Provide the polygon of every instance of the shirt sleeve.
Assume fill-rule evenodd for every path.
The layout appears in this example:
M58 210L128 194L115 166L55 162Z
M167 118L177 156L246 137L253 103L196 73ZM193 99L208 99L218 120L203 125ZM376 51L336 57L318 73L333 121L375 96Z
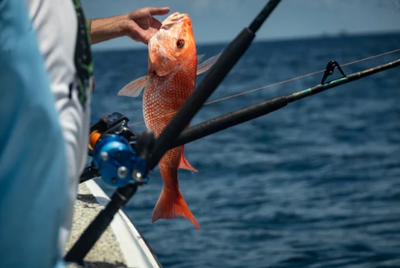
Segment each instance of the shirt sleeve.
M55 106L64 137L66 158L67 162L69 203L66 219L62 229L63 235L62 244L66 243L72 225L73 205L76 199L77 189L80 175L86 163L88 138L90 123L90 92L93 81L92 76L92 68L90 46L85 19L79 0L25 0L28 7L30 19L39 41L39 49L43 57L50 81L50 89L54 96Z

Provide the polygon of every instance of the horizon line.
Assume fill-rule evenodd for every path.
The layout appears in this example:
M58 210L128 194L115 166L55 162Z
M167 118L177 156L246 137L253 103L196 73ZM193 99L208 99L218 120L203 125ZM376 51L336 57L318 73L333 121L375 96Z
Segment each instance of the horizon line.
M255 39L252 43L275 43L284 42L303 41L321 39L351 38L371 36L394 35L400 35L400 31L388 31L382 32L384 31L375 32L353 33L349 34L344 31L343 32L330 34L328 33L298 37L267 38ZM146 46L143 44L144 47L132 46L117 46L105 48L95 48L97 47L92 48L92 52L108 52L119 51L146 50ZM231 42L233 40L228 40L226 41L217 41L199 42L195 45L200 46L212 46L225 45Z

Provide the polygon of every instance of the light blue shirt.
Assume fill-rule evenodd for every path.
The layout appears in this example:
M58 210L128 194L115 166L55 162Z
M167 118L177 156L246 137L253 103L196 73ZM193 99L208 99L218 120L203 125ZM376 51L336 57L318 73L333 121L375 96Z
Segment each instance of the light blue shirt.
M65 208L67 200L67 174L66 167L65 146L54 103L54 97L51 92L43 60L38 48L36 36L29 19L24 0L0 0L0 264L0 268L13 267L38 267L42 268L55 267L62 257L62 250L59 245L59 237L60 227L65 219Z

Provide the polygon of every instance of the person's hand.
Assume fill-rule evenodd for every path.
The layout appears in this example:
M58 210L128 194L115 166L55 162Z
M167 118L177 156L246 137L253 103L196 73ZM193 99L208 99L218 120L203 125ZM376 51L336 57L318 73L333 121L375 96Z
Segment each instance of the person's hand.
M171 10L167 7L146 7L134 11L128 14L112 17L89 20L91 43L94 44L122 36L127 36L139 42L147 44L151 37L155 35L162 25L160 21L152 16L166 14Z
M156 34L161 27L162 23L152 16L159 15L165 15L171 10L167 7L160 8L158 7L145 7L132 12L127 15L128 19L124 25L125 35L137 41L147 44L150 39Z

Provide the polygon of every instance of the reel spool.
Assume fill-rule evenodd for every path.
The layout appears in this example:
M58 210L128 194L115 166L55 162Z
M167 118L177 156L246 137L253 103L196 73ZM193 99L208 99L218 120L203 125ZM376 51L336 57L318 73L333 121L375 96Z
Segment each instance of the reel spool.
M113 186L120 187L125 186L133 181L132 174L135 167L143 165L142 161L136 154L135 148L136 146L137 134L128 127L129 118L119 113L115 112L102 118L95 124L91 126L90 131L88 147L88 155L94 157L90 167L86 167L80 178L80 183L101 175L102 179ZM147 177L138 183L147 183Z

